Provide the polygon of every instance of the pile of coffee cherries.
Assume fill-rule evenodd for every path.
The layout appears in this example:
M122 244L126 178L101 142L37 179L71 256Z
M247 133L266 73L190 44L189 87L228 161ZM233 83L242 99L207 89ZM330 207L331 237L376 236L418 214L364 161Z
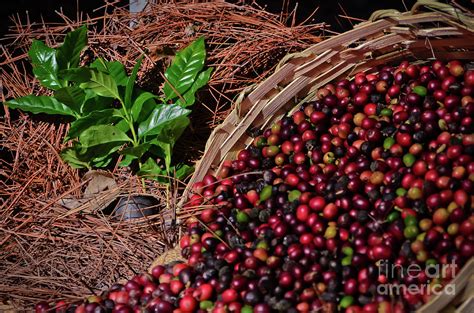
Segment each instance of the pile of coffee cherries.
M165 313L220 312L264 313L271 312L381 312L411 312L428 301L435 291L449 283L474 254L474 133L474 71L461 61L437 62L418 64L405 61L395 67L387 66L324 86L317 93L318 100L303 104L299 110L283 118L262 132L253 131L253 144L238 153L235 160L224 162L216 176L208 175L195 186L187 208L200 210L196 217L188 221L187 231L180 241L182 254L186 261L153 268L152 272L134 277L124 285L116 284L101 296L95 296L75 305L38 303L38 313L50 309L60 312L161 312ZM387 286L412 286L387 293Z

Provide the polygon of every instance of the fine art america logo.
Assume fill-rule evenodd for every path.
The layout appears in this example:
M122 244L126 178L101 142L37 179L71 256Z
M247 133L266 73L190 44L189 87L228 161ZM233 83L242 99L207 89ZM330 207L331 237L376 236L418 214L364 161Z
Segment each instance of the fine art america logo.
M380 260L378 269L379 271L379 276L390 278L399 277L401 281L417 281L420 276L427 278L425 283L420 284L418 283L408 284L400 283L394 284L382 282L377 287L377 292L382 295L386 295L390 296L394 295L413 294L413 295L418 294L437 295L439 294L456 295L455 284L449 283L443 286L440 282L443 278L454 277L458 267L454 262L447 264L428 264L423 267L418 264L412 264L405 266L391 263L386 260Z

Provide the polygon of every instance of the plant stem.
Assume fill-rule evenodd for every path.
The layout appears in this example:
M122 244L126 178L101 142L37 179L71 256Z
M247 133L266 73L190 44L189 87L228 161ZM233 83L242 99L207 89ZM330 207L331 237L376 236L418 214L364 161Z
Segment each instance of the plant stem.
M120 102L123 109L125 115L124 117L128 124L132 134L133 140L133 146L136 147L139 145L139 141L136 134L133 122L133 118L129 115L125 105L122 99L118 98ZM144 192L146 192L146 188L145 179L141 178L142 187ZM139 167L140 170L142 167L142 163L140 159L138 159Z
M135 147L139 145L139 142L136 135L133 123L132 121L129 121L129 127L130 127L133 139L133 144Z
M122 99L120 98L118 98L119 101L123 109L125 115L124 117L128 124L132 134L133 140L133 146L135 147L139 145L139 142L134 128L133 121L132 117L129 115L125 105Z
M143 177L141 178L142 188L145 193L146 193L146 189L145 178ZM141 169L143 164L142 163L139 157L138 159L138 163L140 171Z

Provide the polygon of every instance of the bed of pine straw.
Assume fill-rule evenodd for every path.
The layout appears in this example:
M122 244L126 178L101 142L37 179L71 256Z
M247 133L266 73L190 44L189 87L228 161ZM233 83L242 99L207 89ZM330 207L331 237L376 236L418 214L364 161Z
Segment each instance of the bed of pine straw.
M0 308L26 308L40 300L79 299L89 294L99 293L113 283L145 270L157 256L176 243L176 230L160 227L159 216L139 223L118 222L105 215L84 210L68 216L67 209L58 204L59 199L72 196L80 198L87 182L81 179L84 172L72 169L61 161L58 153L63 147L62 141L68 126L51 117L22 114L4 108L4 115L0 119ZM231 108L232 99L245 88L265 79L284 54L302 50L320 41L324 33L322 24L298 26L283 20L282 16L272 15L255 6L239 6L221 2L209 3L179 3L151 5L147 11L131 18L127 10L113 7L103 17L92 19L80 13L73 21L59 12L65 22L57 24L37 24L14 17L10 33L0 43L0 101L43 91L31 75L26 53L33 38L44 40L53 47L61 42L66 33L86 21L89 26L90 49L86 51L84 58L99 55L111 60L121 60L129 70L144 51L147 56L140 74L140 84L148 90L157 91L162 83L162 73L174 52L199 36L205 35L208 48L208 65L215 68L208 88L199 94L199 101L193 108L192 125L178 145L175 157L184 160L197 160L212 128L224 118ZM111 169L122 190L132 192L143 192L139 179L126 170L115 167ZM173 205L180 190L170 193L154 181L146 181L146 192L154 194ZM132 21L136 27L130 27Z

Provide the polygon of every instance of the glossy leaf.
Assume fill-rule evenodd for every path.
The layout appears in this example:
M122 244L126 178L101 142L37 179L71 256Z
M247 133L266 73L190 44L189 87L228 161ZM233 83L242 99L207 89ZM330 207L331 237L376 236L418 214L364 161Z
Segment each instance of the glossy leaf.
M62 84L59 80L57 75L58 67L56 56L56 51L52 48L49 47L44 43L42 41L34 40L28 52L28 54L32 62L33 68L33 72L35 76L40 82L44 86L51 89L55 90L61 88Z
M126 86L127 84L128 77L127 75L123 64L117 61L113 61L109 62L106 62L107 69L108 73L112 76L118 86Z
M142 92L135 100L131 108L131 111L134 122L135 121L139 120L140 114L142 111L143 106L145 102L152 99L157 98L157 96L149 92Z
M82 50L86 47L88 43L87 34L87 28L85 24L75 30L70 32L66 35L63 43L57 50L57 57L59 68L64 69L74 68L79 65L80 57Z
M156 179L160 181L166 182L167 180L165 176L167 176L167 174L166 170L161 168L156 162L156 161L151 158L148 158L146 162L142 164L141 168L140 169L137 173L137 175L148 178L152 178Z
M115 81L118 86L126 86L128 78L123 64L117 61L106 61L101 58L97 58L95 61L90 64L90 68L94 68L98 70L111 75Z
M36 114L41 113L51 114L56 115L62 115L77 116L77 114L70 108L64 104L52 97L46 96L41 96L30 95L19 98L11 100L6 102L6 105L11 108L18 109Z
M194 167L189 166L185 164L183 164L174 168L173 167L175 177L180 180L182 180L186 178L191 174L193 173L194 169Z
M81 160L78 154L78 150L74 147L69 147L65 149L60 153L61 158L72 167L77 169L84 168L89 168L91 167L89 163L85 161Z
M93 92L87 89L85 89L86 95L86 99L81 109L81 112L83 116L84 116L92 112L107 109L112 107L114 99L106 97L102 97L98 96Z
M79 83L81 83L89 81L91 76L90 71L89 69L81 67L82 68L73 68L60 70L58 73L59 78L65 80L74 82Z
M91 78L89 82L82 83L80 86L82 88L91 90L99 96L115 98L120 98L117 86L112 76L101 71L95 70L90 70Z
M119 110L115 109L107 109L103 110L93 111L85 116L80 118L75 121L71 123L69 131L65 139L66 141L75 138L79 137L80 134L88 128L95 125L108 124L114 123L118 121L122 118Z
M113 98L105 97L98 96L95 92L89 89L84 89L84 90L86 94L86 98L84 103L82 107L82 114L83 116L88 114L92 112L92 111L105 110L103 109L113 108L114 99Z
M180 116L172 121L164 123L163 125L159 127L157 136L157 140L168 143L174 146L176 142L181 136L185 129L189 126L190 122L189 118L185 116Z
M84 91L80 88L76 86L72 86L70 87L64 87L59 89L54 92L54 98L71 108L74 112L81 113L81 107L85 99L86 95Z
M61 156L63 160L67 162L71 167L76 168L97 168L104 167L110 164L112 160L110 154L117 150L120 147L114 147L110 150L105 149L105 146L102 146L102 155L98 155L92 150L87 151L76 141L73 146L65 149L61 152ZM86 153L84 154L84 150Z
M174 177L177 179L182 180L188 177L194 170L194 168L184 164L179 164L181 165L170 167L170 174L164 169L159 166L151 157L142 165L141 169L137 173L137 175L156 180L163 183L169 183L170 177Z
M172 63L165 72L165 76L168 81L164 86L163 91L167 99L172 99L178 97L175 91L182 95L190 88L199 72L203 69L206 53L204 42L204 37L201 37L182 50L177 53ZM173 88L169 85L173 85Z
M137 61L134 67L130 76L127 81L125 92L125 100L124 102L126 107L129 108L132 106L131 100L134 87L137 75L142 63L143 57L142 55Z
M101 157L93 158L91 161L92 166L95 168L99 168L106 167L112 162L113 158L111 155L113 153L119 149L117 148L115 148L106 155Z
M88 148L104 144L115 143L120 145L126 142L130 142L132 140L125 133L116 127L111 125L95 125L88 128L82 132L79 136L79 141L83 148Z
M140 158L147 152L151 145L150 141L137 146L133 146L122 149L119 153L123 155L131 155L137 157L135 158Z
M97 167L101 167L105 166L109 164L115 153L121 148L123 144L119 142L114 141L114 142L105 143L91 147L82 147L79 153L81 158L89 162L92 166Z
M158 145L158 141L155 139L151 140L153 141L148 141L152 144L150 147L148 151L151 155L158 157L156 158L164 159L165 157L165 151Z
M118 122L115 126L124 132L128 132L130 130L130 126L126 120L124 119L122 119L122 120Z
M91 68L97 69L97 70L108 73L108 70L106 65L107 61L106 61L102 58L98 57L100 58L95 59L89 66Z
M120 167L126 167L130 165L133 161L137 159L138 158L132 155L125 155L122 159L120 163L119 164Z
M195 102L195 95L198 90L206 85L207 85L208 82L213 69L211 68L210 68L205 71L199 73L194 82L189 90L182 95L182 97L184 101L180 98L177 99L176 103L181 106L186 107L193 105Z
M183 117L186 117L191 111L181 107L181 106L174 104L169 105L161 105L155 108L151 113L148 119L141 123L140 124L138 130L138 136L141 138L147 136L159 135L165 125L166 124L172 123Z
M111 160L106 160L116 152L126 143L132 140L123 132L115 126L107 125L95 125L88 128L79 135L79 141L81 145L80 157L87 161L91 161L94 166L106 166Z
M160 147L163 152L164 157L165 165L167 172L170 172L171 165L171 161L173 144L166 142L164 142L157 140L154 143L155 145Z
M133 105L132 107L134 119L134 122L138 124L138 125L149 118L152 112L159 106L164 105L163 103L158 103L153 99L149 99L144 102L141 108L140 112L139 113L137 109L133 110Z

